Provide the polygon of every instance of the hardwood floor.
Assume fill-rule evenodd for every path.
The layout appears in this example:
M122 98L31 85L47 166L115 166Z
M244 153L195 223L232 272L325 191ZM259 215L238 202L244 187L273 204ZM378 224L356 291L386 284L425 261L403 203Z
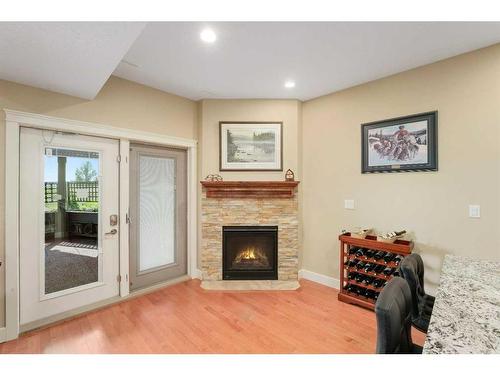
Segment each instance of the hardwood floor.
M207 291L200 288L198 280L192 280L126 301L58 324L22 335L19 339L0 345L0 353L374 353L376 337L376 322L374 312L337 301L337 290L309 281L301 280L301 288L296 291L221 292ZM418 332L413 335L415 343L423 345L424 335Z

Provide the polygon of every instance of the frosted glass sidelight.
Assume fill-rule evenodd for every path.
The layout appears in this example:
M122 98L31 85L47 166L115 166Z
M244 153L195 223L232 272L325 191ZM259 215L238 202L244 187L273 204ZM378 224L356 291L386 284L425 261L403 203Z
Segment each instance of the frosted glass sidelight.
M131 290L137 290L170 280L183 275L187 274L186 227L187 220L186 203L186 158L187 154L185 150L171 149L132 144L130 150L130 219L130 284Z
M140 155L139 160L139 205L140 209L139 216L140 220L139 227L139 272L145 271L170 264L175 262L175 159Z

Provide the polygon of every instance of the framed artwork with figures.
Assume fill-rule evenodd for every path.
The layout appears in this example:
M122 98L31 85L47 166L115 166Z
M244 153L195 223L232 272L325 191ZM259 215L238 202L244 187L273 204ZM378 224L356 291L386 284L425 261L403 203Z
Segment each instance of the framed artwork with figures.
M282 140L282 122L219 122L220 132L220 171L282 171L282 157L283 153Z
M367 123L361 125L362 135L362 173L417 171L437 171L438 167L437 158L437 111Z

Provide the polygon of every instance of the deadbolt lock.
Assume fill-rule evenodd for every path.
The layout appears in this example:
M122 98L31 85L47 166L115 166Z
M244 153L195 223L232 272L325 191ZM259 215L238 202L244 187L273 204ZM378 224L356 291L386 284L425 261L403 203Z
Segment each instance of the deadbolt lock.
M110 215L110 226L114 226L118 225L118 215L114 214L112 215Z

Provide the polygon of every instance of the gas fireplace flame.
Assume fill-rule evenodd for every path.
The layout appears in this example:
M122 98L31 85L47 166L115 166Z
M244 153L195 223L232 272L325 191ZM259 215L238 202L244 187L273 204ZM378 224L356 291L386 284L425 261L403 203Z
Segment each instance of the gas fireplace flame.
M247 248L249 249L245 249L241 254L241 258L244 259L256 259L255 250L254 248Z
M247 248L240 251L234 260L234 263L240 263L250 261L254 261L260 264L261 265L265 266L269 265L269 262L267 257L263 251L257 248L253 247L247 247Z

